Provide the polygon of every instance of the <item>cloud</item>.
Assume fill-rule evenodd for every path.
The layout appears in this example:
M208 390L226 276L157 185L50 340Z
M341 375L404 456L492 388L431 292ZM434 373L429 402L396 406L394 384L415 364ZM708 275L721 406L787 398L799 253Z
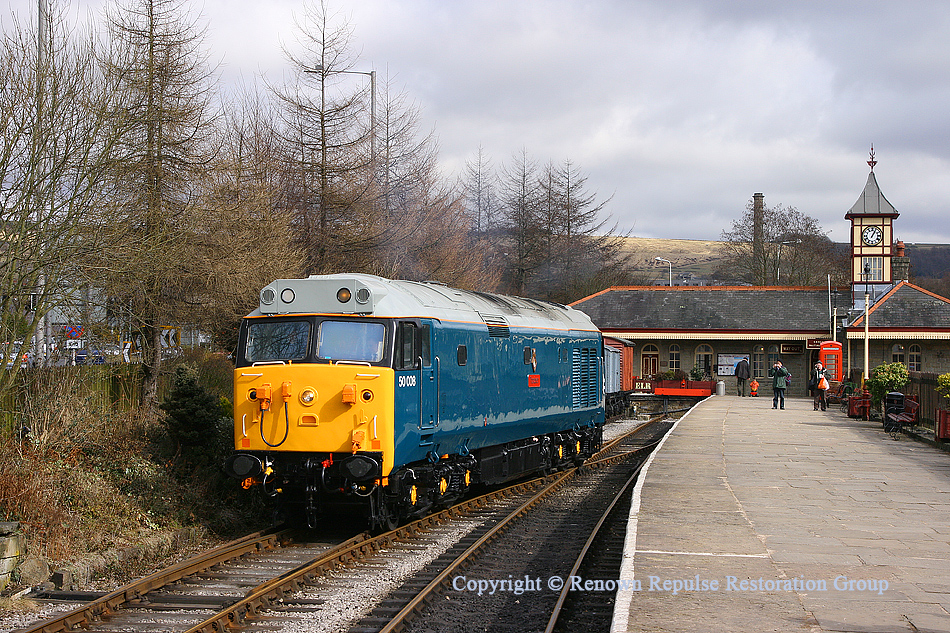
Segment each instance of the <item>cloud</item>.
M351 25L358 70L374 69L421 107L421 130L434 129L440 141L442 166L448 178L458 174L480 145L497 166L524 149L537 162L571 160L588 174L588 187L603 199L613 196L607 209L622 226L649 237L714 239L740 215L754 192L765 192L767 203L793 206L814 217L840 242L848 237L844 215L865 186L867 153L873 141L878 154L877 178L885 194L901 213L895 229L906 241L950 242L950 223L946 222L950 192L950 59L945 53L950 36L950 14L943 4L921 0L863 2L704 0L518 0L354 0L330 4ZM304 11L300 0L203 0L213 59L224 59L223 81L249 80L262 71L274 81L286 70L281 45L296 46L294 18ZM79 7L101 7L104 0L81 0ZM13 0L11 7L33 6L32 0Z

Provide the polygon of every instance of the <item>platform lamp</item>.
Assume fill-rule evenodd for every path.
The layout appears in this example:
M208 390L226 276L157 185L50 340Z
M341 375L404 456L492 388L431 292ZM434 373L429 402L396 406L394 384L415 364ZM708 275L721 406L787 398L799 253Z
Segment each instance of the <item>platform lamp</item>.
M669 266L669 286L672 287L672 261L659 257L655 257L655 260L667 263Z
M864 266L865 289L864 326L864 366L861 385L862 390L864 389L866 380L869 374L869 304L870 296L868 282L871 272L870 262L866 260Z

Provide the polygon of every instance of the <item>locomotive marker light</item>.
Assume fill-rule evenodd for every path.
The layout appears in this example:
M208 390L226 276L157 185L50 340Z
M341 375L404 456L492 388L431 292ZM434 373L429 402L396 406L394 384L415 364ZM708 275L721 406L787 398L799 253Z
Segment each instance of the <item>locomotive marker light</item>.
M301 403L306 406L312 406L317 398L317 391L311 387L305 387L301 392L299 398Z
M273 288L267 287L269 288L264 288L261 292L261 301L263 304L270 305L273 303L276 297L276 293Z
M281 291L281 301L288 304L293 302L295 298L295 294L292 288L286 288Z
M350 301L352 295L350 290L346 287L338 289L336 296L337 300L341 303L346 303Z

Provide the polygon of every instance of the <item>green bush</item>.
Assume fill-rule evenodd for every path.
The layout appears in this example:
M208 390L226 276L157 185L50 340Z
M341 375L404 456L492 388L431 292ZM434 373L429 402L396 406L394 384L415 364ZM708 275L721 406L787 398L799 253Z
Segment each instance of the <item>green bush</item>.
M901 391L910 381L909 371L904 363L886 363L872 369L869 377L865 382L865 386L871 394L873 403L878 406L883 400L885 395L890 392Z
M950 397L950 373L945 373L937 376L937 383L936 390L938 394L945 398Z
M225 398L217 396L200 384L197 367L188 363L181 363L175 369L175 373L170 393L160 406L166 413L166 426L170 438L180 446L182 456L189 462L202 464L210 461L219 455L221 444L227 445L224 434L231 414L231 403Z

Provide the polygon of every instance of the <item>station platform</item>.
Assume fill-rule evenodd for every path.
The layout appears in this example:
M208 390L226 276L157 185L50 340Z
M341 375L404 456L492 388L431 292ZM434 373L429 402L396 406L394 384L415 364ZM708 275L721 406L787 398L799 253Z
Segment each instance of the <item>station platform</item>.
M950 454L907 437L893 440L878 423L850 419L838 409L815 413L811 399L787 398L785 410L772 410L770 397L715 396L705 400L680 419L648 463L634 493L612 632L669 632L935 632L950 633Z

